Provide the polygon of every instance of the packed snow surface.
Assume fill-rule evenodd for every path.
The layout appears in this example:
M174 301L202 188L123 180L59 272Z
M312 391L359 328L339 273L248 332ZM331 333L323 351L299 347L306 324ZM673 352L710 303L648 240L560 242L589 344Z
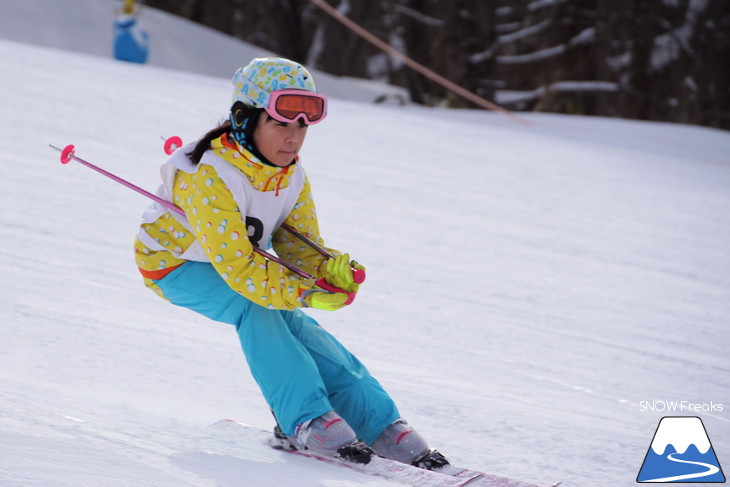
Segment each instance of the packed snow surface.
M311 180L325 240L368 266L368 278L353 306L334 313L312 312L321 323L357 354L397 401L404 416L454 463L534 483L564 482L565 487L631 486L635 479L661 416L701 416L721 465L730 463L730 133L707 128L587 117L523 114L529 125L490 112L371 105L343 97L332 98L328 120L311 128L300 158ZM273 426L271 415L248 371L232 327L210 321L160 299L143 286L130 249L147 199L74 162L64 166L49 145L75 144L77 155L151 191L158 185L158 167L164 160L161 136L177 135L192 142L225 116L230 100L230 77L201 75L157 66L132 65L97 56L4 40L0 42L0 119L2 175L0 197L0 486L78 487L389 486L398 484L276 452L257 442L232 441L215 434L206 426L227 417L265 428ZM3 12L17 12L30 2L4 2ZM348 94L348 81L340 80L339 93Z

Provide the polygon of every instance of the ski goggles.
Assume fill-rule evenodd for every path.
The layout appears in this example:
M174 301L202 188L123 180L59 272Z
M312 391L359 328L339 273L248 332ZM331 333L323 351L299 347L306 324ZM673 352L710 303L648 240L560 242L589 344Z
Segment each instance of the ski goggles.
M300 119L307 125L312 125L321 122L326 117L327 109L327 98L321 94L307 91L292 89L285 89L272 92L268 94L268 103L264 103L264 108L269 115L275 120L283 123L292 123Z

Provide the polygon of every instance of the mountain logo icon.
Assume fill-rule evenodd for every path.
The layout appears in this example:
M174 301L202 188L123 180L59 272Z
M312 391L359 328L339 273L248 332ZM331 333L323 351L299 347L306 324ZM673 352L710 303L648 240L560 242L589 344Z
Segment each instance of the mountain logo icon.
M636 480L639 483L677 482L685 483L724 483L726 480L702 421L699 417L663 417L660 421L639 473Z

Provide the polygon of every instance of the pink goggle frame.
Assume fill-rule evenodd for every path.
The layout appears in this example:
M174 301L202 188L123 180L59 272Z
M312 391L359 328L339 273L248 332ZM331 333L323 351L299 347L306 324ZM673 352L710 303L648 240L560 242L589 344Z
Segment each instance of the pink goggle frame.
M268 103L265 108L266 112L275 120L284 123L292 123L301 118L306 125L312 125L321 122L326 117L327 111L327 98L322 94L301 90L289 89L275 91L269 94Z

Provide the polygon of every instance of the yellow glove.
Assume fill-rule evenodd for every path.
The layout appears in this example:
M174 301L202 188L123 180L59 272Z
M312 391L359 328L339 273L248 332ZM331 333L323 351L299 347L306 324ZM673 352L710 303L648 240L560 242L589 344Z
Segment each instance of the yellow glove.
M359 288L359 284L362 280L356 281L353 269L359 270L364 275L365 268L356 262L350 260L349 254L342 254L327 260L324 277L327 282L332 285L349 293L356 293Z
M324 291L314 290L304 297L305 304L309 307L330 311L336 311L346 306L350 297L347 294L339 292L332 293Z

